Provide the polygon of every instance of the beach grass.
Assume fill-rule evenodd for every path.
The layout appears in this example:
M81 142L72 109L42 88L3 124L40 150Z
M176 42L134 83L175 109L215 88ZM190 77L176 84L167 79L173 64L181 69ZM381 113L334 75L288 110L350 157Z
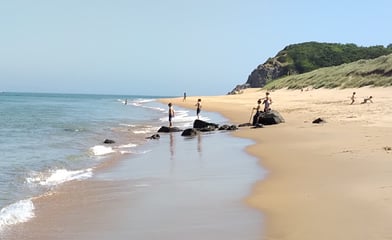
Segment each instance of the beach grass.
M358 88L366 86L383 87L392 86L392 55L388 55L386 56L382 56L378 58L369 60L360 60L352 63L331 67L321 68L304 74L287 76L273 81L269 83L264 87L267 89L277 89L286 88L290 89L317 88Z

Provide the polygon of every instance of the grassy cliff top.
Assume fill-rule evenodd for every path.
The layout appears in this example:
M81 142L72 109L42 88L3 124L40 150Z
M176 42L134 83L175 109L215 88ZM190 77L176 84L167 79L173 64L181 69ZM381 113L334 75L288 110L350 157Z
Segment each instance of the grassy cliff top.
M379 57L374 59L366 60L359 60L355 62L343 64L338 66L319 68L310 72L283 77L275 80L268 83L264 88L269 89L277 89L281 88L298 89L309 87L318 88L356 88L366 86L376 86L381 87L392 86L392 54Z

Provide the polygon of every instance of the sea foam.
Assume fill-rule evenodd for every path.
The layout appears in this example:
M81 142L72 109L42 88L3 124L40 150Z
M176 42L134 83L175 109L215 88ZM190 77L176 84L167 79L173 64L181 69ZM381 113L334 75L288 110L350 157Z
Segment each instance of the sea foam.
M35 208L32 201L29 199L25 200L22 200L7 206L0 210L0 231L4 229L4 227L15 224L20 223L26 222L35 216L34 211Z
M111 147L109 147L101 145L97 145L91 148L90 149L95 156L99 156L104 155L111 153L115 152L114 151Z
M51 186L60 184L68 181L77 180L83 180L91 177L92 175L92 170L90 167L89 169L81 170L71 171L64 169L59 169L53 172L50 176L50 177L45 180L40 182L41 185L47 185Z
M69 181L76 180L83 180L92 177L92 170L93 169L89 168L88 169L78 170L72 171L64 169L61 169L53 170L46 174L41 173L37 174L33 174L36 176L26 178L26 182L30 183L34 183L38 184L42 186L49 186L49 187L58 185Z
M138 146L136 144L130 143L129 144L121 145L117 148L121 148L119 149L123 148L132 148Z
M175 117L173 118L172 119L173 124L176 126L184 128L192 127L194 120L197 118L196 115L189 115L189 111L187 110L178 110L176 111L175 112ZM163 123L167 123L168 122L168 118L166 117L162 117L158 120ZM207 122L211 120L207 117L200 116L200 120L207 121Z

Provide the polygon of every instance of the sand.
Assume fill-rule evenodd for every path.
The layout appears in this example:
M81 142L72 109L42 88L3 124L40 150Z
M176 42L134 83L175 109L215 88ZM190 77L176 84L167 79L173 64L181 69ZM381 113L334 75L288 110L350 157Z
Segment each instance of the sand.
M258 158L262 167L268 171L267 177L254 185L252 193L247 199L247 203L261 211L265 216L265 230L260 239L318 240L323 239L329 240L388 239L392 238L392 176L392 88L365 88L339 90L335 89L278 90L271 92L272 103L271 108L281 113L286 123L254 129L247 127L241 128L233 134L239 137L253 139L256 143L248 147L247 151ZM246 89L243 94L218 96L188 96L185 102L182 98L170 99L162 99L163 103L170 101L175 105L196 109L197 98L202 98L202 115L204 110L219 112L234 124L249 123L253 107L257 106L257 99L265 96L265 90L257 89ZM373 103L360 104L361 100L371 95L373 96ZM312 124L313 120L320 117L327 122L322 124ZM357 98L352 106L350 97L355 90Z

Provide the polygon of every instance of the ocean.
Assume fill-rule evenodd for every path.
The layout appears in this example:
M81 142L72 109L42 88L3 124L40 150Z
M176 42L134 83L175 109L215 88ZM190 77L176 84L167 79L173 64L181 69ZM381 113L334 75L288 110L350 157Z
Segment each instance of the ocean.
M67 182L76 181L83 181L94 178L107 180L129 179L156 178L164 168L148 165L139 168L131 165L137 163L138 156L143 156L154 150L162 151L161 140L152 140L147 137L155 134L160 127L168 124L167 107L155 100L163 96L133 96L78 94L20 93L2 92L0 96L0 201L0 236L3 229L9 230L13 226L30 221L35 217L34 199L48 194ZM173 121L174 126L184 129L192 127L195 116L195 112L175 107L176 115ZM220 124L227 123L226 119L215 113L207 113L203 112L200 119ZM257 180L261 174L254 159L251 158L252 174L245 178L250 187L250 183ZM110 171L98 170L114 157L120 159L116 164L112 164ZM234 147L242 149L250 144L248 141L236 139ZM161 137L165 143L169 143L172 148L173 135ZM191 176L195 174L186 170L190 166L186 166L184 171L177 176ZM104 144L105 139L115 140L114 144ZM176 153L176 158L181 157L181 153ZM169 149L172 154L169 158L173 158L173 150ZM199 155L204 151L197 149ZM175 135L178 142L179 136Z

